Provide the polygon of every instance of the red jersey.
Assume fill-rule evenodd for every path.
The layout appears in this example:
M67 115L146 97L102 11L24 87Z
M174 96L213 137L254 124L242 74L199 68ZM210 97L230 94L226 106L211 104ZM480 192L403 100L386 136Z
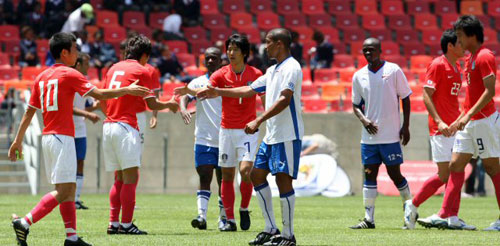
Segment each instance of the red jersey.
M467 112L475 105L485 90L483 79L491 75L496 76L496 64L494 54L488 49L482 46L481 46L475 54L471 54L467 57L465 65L465 74L468 85L466 91L466 96L464 106L464 110ZM493 98L480 112L472 116L471 120L478 120L489 116L496 111Z
M244 129L247 123L248 123L256 118L256 96L246 98L238 98L222 97L222 112L221 127L227 129ZM255 80L262 75L261 71L254 67L247 65L246 64L242 74L237 74L232 71L231 65L226 65L212 74L210 78L210 84L215 87L222 88L233 88L250 85Z
M458 96L461 86L460 65L456 62L456 68L451 64L444 55L441 56L436 58L427 66L426 79L425 78L426 84L423 86L435 89L432 98L433 103L440 118L448 125L452 124L457 119L460 114ZM428 116L429 132L431 136L442 134L438 130L438 125L430 115Z
M28 105L42 111L44 126L42 134L59 134L74 137L75 133L75 129L73 119L73 104L75 93L79 93L83 97L95 87L78 71L62 64L55 64L38 75L35 80L32 89L32 94Z
M161 88L159 80L160 75L158 70L156 68L149 64L146 64L145 67L147 68L150 73L151 79L146 87L147 87L153 91L158 90ZM138 112L142 112L146 111L147 108L147 104L145 100L144 103L138 106Z
M138 80L139 80L138 85L148 87L151 79L150 73L148 69L135 60L129 59L114 64L108 71L104 83L104 88L110 89L114 89L128 86ZM126 123L138 130L137 119L136 114L140 105L144 105L144 98L153 97L155 96L151 93L143 98L137 96L127 95L120 97L106 100L106 107L107 117L104 122L121 122Z

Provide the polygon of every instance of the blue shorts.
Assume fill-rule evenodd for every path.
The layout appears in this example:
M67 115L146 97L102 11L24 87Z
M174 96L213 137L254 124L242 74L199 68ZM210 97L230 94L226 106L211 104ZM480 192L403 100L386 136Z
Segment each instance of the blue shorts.
M87 147L87 141L86 137L81 137L83 138L76 138L74 139L75 141L76 152L77 160L85 160L86 153Z
M270 171L272 175L276 175L278 173L286 173L294 179L296 179L298 174L301 149L301 140L295 140L269 145L263 142L262 142L257 153L254 168L264 169Z
M194 149L195 153L195 166L196 168L200 166L207 165L213 165L217 167L218 165L219 152L218 148L214 147L204 146L206 145L200 145L196 144Z
M361 153L362 161L363 165L379 164L383 163L387 165L398 165L403 163L403 156L400 141L395 143L387 144L361 144Z

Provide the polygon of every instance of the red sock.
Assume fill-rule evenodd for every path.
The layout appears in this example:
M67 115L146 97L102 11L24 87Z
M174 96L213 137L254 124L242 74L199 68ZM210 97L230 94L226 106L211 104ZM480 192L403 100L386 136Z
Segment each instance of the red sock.
M494 177L493 175L492 179L495 189L497 201L499 207L500 209L500 172L498 172Z
M439 214L440 218L446 218L452 216L457 216L460 205L461 191L464 182L465 172L450 172L450 174L445 193L441 210Z
M438 175L436 174L426 180L424 184L416 196L414 197L412 202L414 206L418 207L437 191L443 184L445 183L440 180Z
M235 193L233 183L233 181L226 181L222 180L221 189L221 198L223 202L225 212L228 220L234 220L234 208L233 210L235 199Z
M133 216L135 204L136 192L136 188L137 184L123 184L120 194L120 198L122 210L122 214L121 223L131 223Z
M110 222L119 222L119 217L121 206L120 195L123 183L123 182L119 180L115 180L114 184L111 188L109 196L110 204Z
M48 193L44 195L40 201L24 218L30 225L40 220L48 214L59 204L58 202L52 194Z
M253 190L253 186L251 182L247 183L243 181L241 181L240 186L240 192L242 197L241 200L241 208L246 209L248 208L252 195Z
M71 236L76 235L76 213L75 202L73 201L68 201L60 204L60 207L59 205L61 215L66 229L66 233L67 237Z

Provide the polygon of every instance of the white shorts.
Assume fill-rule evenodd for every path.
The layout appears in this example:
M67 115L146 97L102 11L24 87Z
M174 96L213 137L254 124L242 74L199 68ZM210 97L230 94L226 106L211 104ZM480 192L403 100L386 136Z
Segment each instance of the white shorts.
M496 112L486 118L471 121L465 126L464 130L457 132L453 148L453 152L458 153L466 153L473 154L473 158L478 157L482 159L500 157L500 146L498 133L500 133L500 121L498 112Z
M249 135L245 133L243 129L228 129L220 128L219 141L219 166L224 167L236 167L241 161L245 161L254 162L257 150L258 150L258 140L259 134L253 134Z
M75 142L74 138L69 136L56 134L42 135L42 148L47 178L51 184L72 183L76 183L76 174L77 166Z
M455 138L454 136L450 137L446 137L442 135L436 135L430 137L430 141L432 153L432 159L434 163L447 162L451 161L451 158L454 144Z
M146 114L145 112L141 112L136 114L138 126L139 128L139 132L141 140L141 147L143 151L144 137L144 132L146 131L147 123L147 119Z
M109 122L103 124L103 143L104 159L107 172L108 171L122 170L134 167L140 167L141 157L141 142L139 134L139 131L132 127L128 124L120 122L115 122L111 123Z

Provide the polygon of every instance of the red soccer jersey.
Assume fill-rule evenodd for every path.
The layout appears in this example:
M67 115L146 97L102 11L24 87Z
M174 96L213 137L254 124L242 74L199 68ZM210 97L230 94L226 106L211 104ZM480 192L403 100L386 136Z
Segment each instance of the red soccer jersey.
M450 125L457 119L460 114L458 96L461 86L460 65L456 62L456 70L444 55L436 58L428 65L426 76L426 83L423 87L435 88L434 92L432 96L432 100L439 116L446 124ZM429 132L431 136L442 134L438 130L438 125L430 115L428 116Z
M83 97L94 88L81 73L74 69L62 64L55 64L38 75L35 80L32 89L32 94L28 105L42 111L44 126L42 134L59 134L74 137L75 133L75 129L73 119L73 104L75 92L80 94Z
M221 127L227 129L243 129L246 125L248 123L256 118L256 96L246 98L238 98L222 97L222 112ZM231 65L226 65L211 75L210 82L212 86L220 88L233 88L250 85L250 84L263 74L257 68L247 65L246 64L242 74L237 74L232 71Z
M108 71L105 79L104 88L113 89L125 87L133 83L137 80L139 80L138 85L148 87L151 79L150 73L148 69L135 60L129 59L114 64ZM106 107L107 117L105 122L121 122L126 123L135 128L138 129L136 114L140 105L144 105L144 98L153 97L155 96L151 93L143 98L137 96L127 95L117 98L106 100Z
M468 56L465 65L465 74L468 85L467 88L464 109L467 113L477 102L485 90L483 79L491 75L496 76L496 64L494 54L488 49L482 46L481 46L477 52ZM472 117L471 120L478 120L489 116L496 111L493 98L483 109Z
M159 73L157 69L151 65L150 64L146 64L145 66L148 70L150 73L151 79L146 87L147 87L153 91L158 90L161 88L159 80ZM145 100L144 103L138 106L138 112L142 112L146 111L147 107L147 104Z

